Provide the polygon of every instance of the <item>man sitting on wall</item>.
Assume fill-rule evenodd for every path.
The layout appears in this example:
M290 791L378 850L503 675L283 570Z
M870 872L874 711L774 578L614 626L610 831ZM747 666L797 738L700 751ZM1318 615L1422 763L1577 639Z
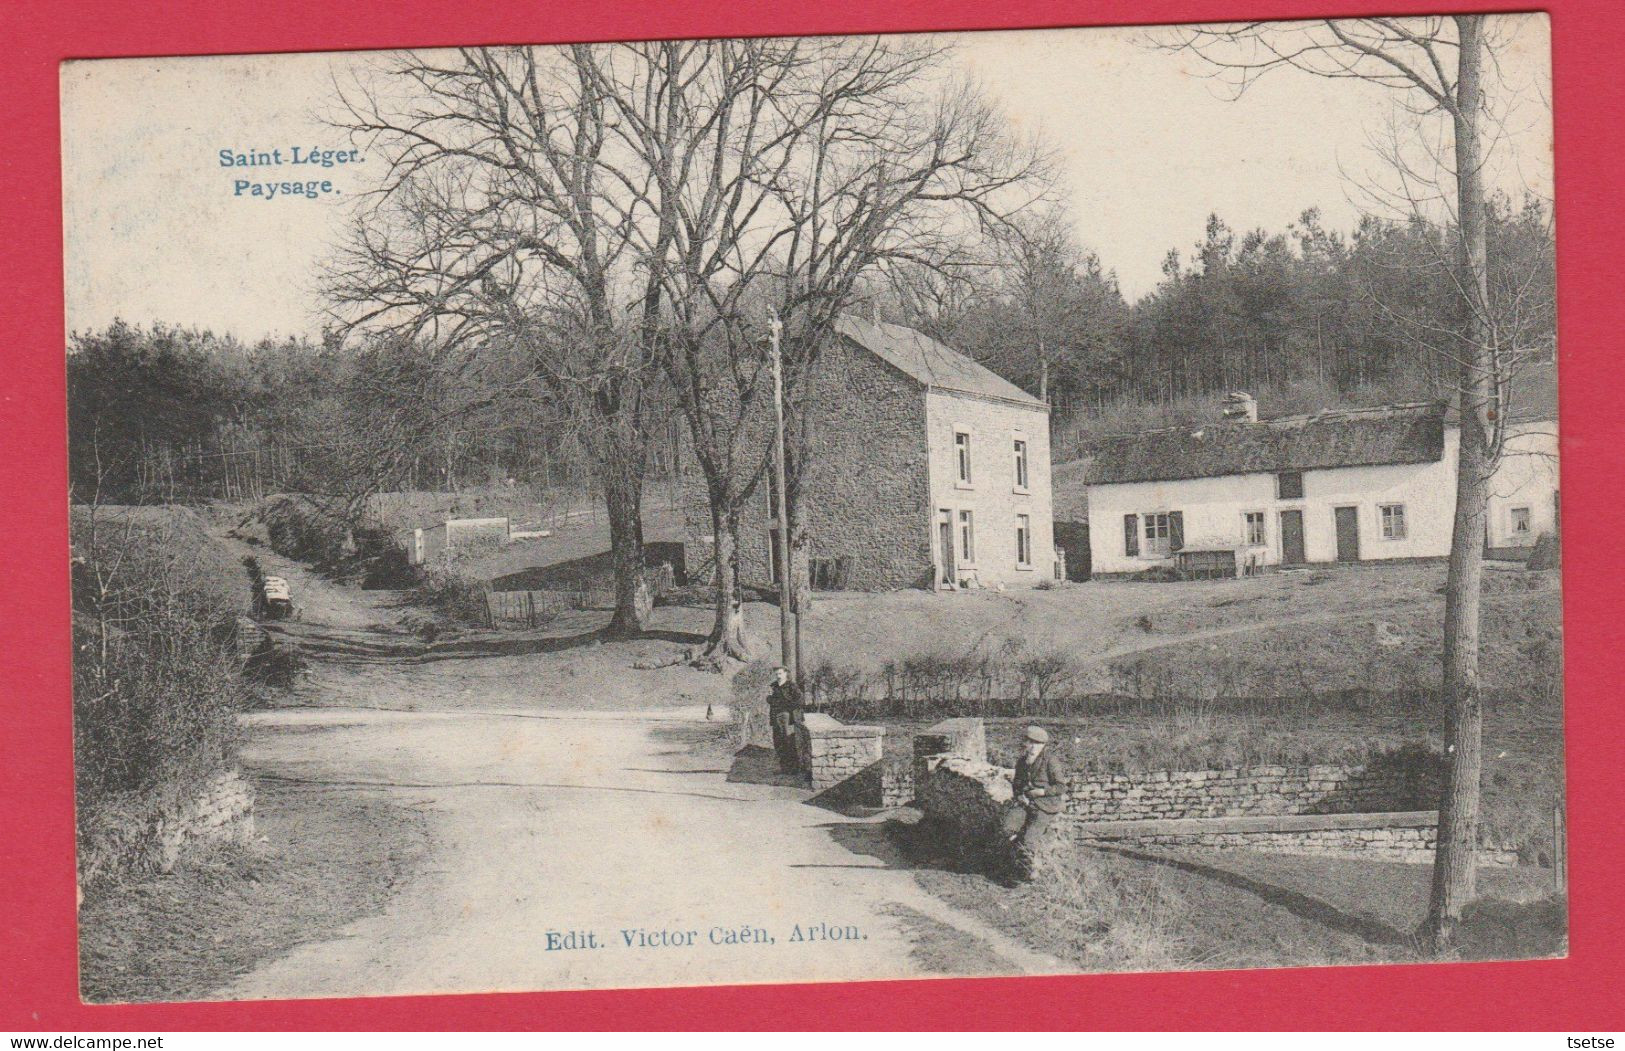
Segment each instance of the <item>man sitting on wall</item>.
M1022 877L1030 877L1032 858L1053 818L1063 809L1066 786L1065 773L1049 744L1049 735L1041 726L1029 726L1026 732L1026 747L1015 768L1012 785L1014 801L1018 804L1004 815L1004 829L1014 853L1017 870Z
M774 750L782 773L797 774L804 773L799 739L804 723L804 705L802 691L790 678L787 669L781 666L775 669L768 697L768 705Z

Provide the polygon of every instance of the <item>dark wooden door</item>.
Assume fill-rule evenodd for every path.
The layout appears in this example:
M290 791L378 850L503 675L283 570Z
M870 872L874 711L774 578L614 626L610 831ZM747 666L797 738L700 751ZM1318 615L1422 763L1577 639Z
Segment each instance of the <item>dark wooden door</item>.
M947 511L940 511L938 518L938 529L939 533L938 544L939 557L938 574L938 585L951 587L956 584L954 541L951 514Z
M1280 525L1282 552L1282 563L1287 564L1300 564L1306 561L1302 512L1297 510L1280 511Z
M1334 511L1336 534L1337 560L1341 562L1354 562L1359 560L1359 543L1357 509L1353 507L1336 507Z

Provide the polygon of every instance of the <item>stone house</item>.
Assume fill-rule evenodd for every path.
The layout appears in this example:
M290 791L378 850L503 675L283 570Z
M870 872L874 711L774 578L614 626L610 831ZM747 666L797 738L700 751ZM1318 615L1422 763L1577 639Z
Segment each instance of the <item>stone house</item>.
M1257 420L1256 405L1242 395L1240 419L1115 437L1099 444L1086 467L1091 564L1094 575L1125 575L1177 560L1182 552L1233 552L1242 567L1445 557L1452 539L1459 430L1450 406L1439 401ZM1488 553L1504 557L1526 556L1540 534L1558 529L1558 491L1555 369L1549 364L1532 366L1515 378L1509 393L1505 456L1490 485Z
M812 447L805 482L814 588L870 590L1029 586L1056 575L1051 502L1049 406L974 361L911 328L844 316L837 323L838 340L822 354L810 404ZM776 582L777 508L771 484L763 483L746 509L739 536L742 583L769 588ZM691 568L710 561L710 521L702 493L689 502L686 557Z

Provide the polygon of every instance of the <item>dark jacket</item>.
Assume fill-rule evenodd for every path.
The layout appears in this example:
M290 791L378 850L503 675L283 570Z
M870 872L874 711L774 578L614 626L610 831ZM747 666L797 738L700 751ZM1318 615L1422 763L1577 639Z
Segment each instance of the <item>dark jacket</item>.
M1038 809L1051 814L1059 813L1065 806L1066 778L1064 769L1059 762L1051 745L1044 745L1035 763L1029 764L1024 750L1016 765L1012 782L1013 794L1018 798L1025 794L1030 795L1033 805ZM1032 795L1034 789L1042 790L1042 794Z
M798 714L802 712L804 705L803 694L799 686L792 682L788 682L782 685L775 684L771 687L768 697L768 706L770 712L786 711Z

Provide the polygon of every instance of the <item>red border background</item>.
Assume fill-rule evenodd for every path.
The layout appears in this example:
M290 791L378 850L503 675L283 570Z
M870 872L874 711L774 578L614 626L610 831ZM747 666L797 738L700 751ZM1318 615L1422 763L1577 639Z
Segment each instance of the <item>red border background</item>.
M441 5L425 0L177 0L162 4L109 0L17 5L2 12L4 148L0 148L0 230L7 232L0 397L6 427L0 477L10 535L0 566L0 1029L42 1030L645 1028L907 1028L1620 1029L1625 931L1620 909L1625 792L1614 762L1625 724L1610 685L1625 679L1614 558L1625 517L1612 494L1621 491L1625 383L1609 363L1625 321L1618 248L1625 240L1614 190L1625 112L1619 58L1625 51L1625 8L1616 0L1549 0L1554 45L1565 521L1572 956L1550 962L1011 979L109 1007L82 1006L76 995L66 528L58 61L76 57L290 51L658 37L984 28L1430 12L1439 5L1397 0L826 0L781 11L765 0L593 1L574 5L477 2ZM1527 5L1488 2L1471 8L1521 10Z

